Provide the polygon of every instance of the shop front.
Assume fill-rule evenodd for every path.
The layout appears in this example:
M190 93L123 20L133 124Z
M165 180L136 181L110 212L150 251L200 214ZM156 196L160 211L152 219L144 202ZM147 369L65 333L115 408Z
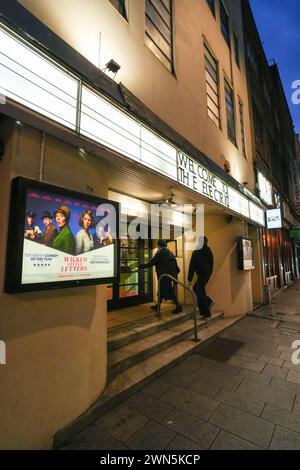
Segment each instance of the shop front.
M289 233L291 227L296 226L296 220L292 215L287 202L282 198L269 181L259 169L257 169L257 181L260 198L266 206L266 226L262 230L262 239L264 266L264 284L270 286L271 293L291 284L295 278L295 262L292 242Z

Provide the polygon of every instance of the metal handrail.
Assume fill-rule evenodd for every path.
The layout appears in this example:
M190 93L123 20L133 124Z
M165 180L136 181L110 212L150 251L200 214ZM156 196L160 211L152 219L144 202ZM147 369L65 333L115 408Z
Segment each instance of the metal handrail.
M193 300L194 325L194 340L195 342L199 342L198 335L197 314L197 297L193 289L180 281L174 277L168 274L163 274L159 277L158 284L158 296L157 313L156 317L161 318L160 308L161 302L161 280L164 278L168 278L170 279L177 284L181 286L192 294Z

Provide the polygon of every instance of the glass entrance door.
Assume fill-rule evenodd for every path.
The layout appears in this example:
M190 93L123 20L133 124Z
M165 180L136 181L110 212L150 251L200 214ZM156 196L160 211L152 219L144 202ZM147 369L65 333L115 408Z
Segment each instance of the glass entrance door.
M120 281L108 287L108 306L109 310L148 302L152 301L153 295L152 277L150 269L139 270L137 265L147 263L151 255L151 241L139 239L135 240L127 236L127 238L120 240L119 254L120 266Z

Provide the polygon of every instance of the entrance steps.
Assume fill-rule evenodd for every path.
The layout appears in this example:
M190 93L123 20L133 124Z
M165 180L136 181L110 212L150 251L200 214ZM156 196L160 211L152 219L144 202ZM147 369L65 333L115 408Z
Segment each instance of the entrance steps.
M81 415L54 435L54 448L59 447L79 431L124 401L131 395L163 373L181 361L187 356L200 348L209 341L220 335L226 329L241 319L244 315L238 317L224 318L222 313L214 313L210 319L204 321L198 318L198 342L194 342L193 325L193 318L190 310L178 315L173 315L164 312L161 320L155 318L154 313L135 321L113 327L108 330L108 382L101 396Z
M186 338L192 337L194 329L194 325L193 314L189 312L175 315L168 314L157 320L154 315L139 325L133 325L131 329L124 328L123 331L116 333L110 332L108 342L108 383L118 374L141 362L157 353L164 350ZM223 317L223 313L218 313L207 321L198 321L198 331L219 320Z

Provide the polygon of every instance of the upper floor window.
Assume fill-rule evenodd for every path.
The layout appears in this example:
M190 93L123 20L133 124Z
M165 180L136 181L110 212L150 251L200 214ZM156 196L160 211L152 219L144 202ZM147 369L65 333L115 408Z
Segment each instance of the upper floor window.
M228 137L235 146L236 144L236 137L235 118L234 97L234 93L232 88L228 81L225 78L225 97L226 105L227 125Z
M173 61L173 44L172 11L172 0L145 0L145 32L146 44L153 53L157 56L170 72L174 72Z
M229 16L222 1L220 3L220 12L221 30L222 34L229 47L230 47L230 37L229 20Z
M207 44L204 45L205 51L205 68L206 82L207 104L208 114L210 118L214 121L217 126L220 127L220 115L219 92L218 65L217 61L209 50Z
M128 21L127 11L126 4L126 0L109 0L111 4L115 7L124 18Z
M245 132L244 121L244 108L243 104L239 98L239 111L240 123L241 137L242 151L243 155L245 158L247 157L246 152Z
M257 109L253 102L252 101L253 115L254 132L256 153L258 153L262 158L264 154L264 134L263 123L262 119L259 114Z
M215 16L215 0L207 0L207 3L210 9L214 16Z
M238 67L240 67L239 47L239 42L238 37L235 31L233 32L234 44L234 48L235 60Z
M256 55L252 44L249 38L247 38L246 43L246 51L248 63L250 64L251 68L256 76L258 77L258 63Z

